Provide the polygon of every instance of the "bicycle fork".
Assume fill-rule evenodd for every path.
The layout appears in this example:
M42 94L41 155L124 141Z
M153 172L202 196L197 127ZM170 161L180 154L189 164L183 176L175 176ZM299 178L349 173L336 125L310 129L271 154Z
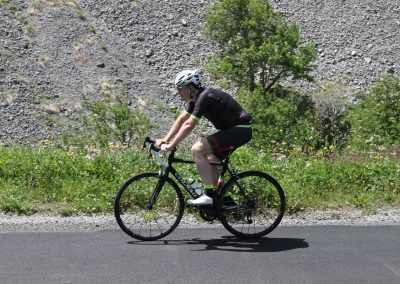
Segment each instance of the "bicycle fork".
M159 179L155 187L151 196L146 205L147 209L151 210L156 202L158 196L166 180L167 176L168 175L164 172L160 172L159 177Z

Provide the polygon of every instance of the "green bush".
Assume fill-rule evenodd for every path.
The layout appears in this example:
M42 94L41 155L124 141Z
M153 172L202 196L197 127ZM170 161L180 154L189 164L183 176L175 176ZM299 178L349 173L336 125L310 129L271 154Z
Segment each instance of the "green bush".
M310 148L314 148L321 143L320 133L315 129L316 121L313 105L311 101L307 96L303 96L294 91L274 88L272 92L266 94L261 90L256 89L251 95L244 91L239 92L239 99L241 103L253 116L254 134L252 142L258 149L268 149L279 152L286 151L299 147L304 151Z
M132 109L129 105L129 97L125 94L117 94L114 96L110 96L106 97L102 100L96 101L86 101L86 105L92 114L84 118L84 121L89 130L95 134L93 138L98 147L102 148L106 147L111 143L119 144L129 146L136 142L137 144L142 142L142 138L148 133L149 129L156 127L156 125L151 123L149 119L144 113L137 109Z
M350 122L346 116L346 111L350 104L349 98L354 92L352 87L335 81L329 81L323 83L312 95L315 108L316 123L315 128L319 132L322 139L321 144L316 147L319 148L326 146L330 146L341 150L346 146L351 126Z
M400 81L398 77L394 75L387 75L368 90L360 93L359 98L361 102L350 109L348 113L348 117L352 125L349 147L352 149L372 151L381 150L388 148L398 147L400 144Z

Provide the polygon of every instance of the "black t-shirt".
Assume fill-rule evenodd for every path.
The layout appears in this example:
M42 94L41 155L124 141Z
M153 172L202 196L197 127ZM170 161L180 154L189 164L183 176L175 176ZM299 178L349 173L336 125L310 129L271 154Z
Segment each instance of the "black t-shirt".
M222 91L214 89L202 89L201 92L195 102L190 102L185 105L185 110L192 115L193 119L199 120L203 116L207 118L217 129L226 129L237 125L250 124L251 120L251 115L245 111L231 95Z

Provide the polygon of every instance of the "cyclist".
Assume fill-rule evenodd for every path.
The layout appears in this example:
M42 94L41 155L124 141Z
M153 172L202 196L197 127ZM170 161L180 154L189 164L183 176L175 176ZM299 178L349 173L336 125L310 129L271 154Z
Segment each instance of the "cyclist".
M213 197L215 186L217 185L219 174L217 166L213 166L209 163L215 162L219 162L225 158L230 151L239 147L251 140L252 135L251 122L251 115L243 109L233 97L227 93L220 90L202 87L202 73L197 70L184 70L177 75L175 82L181 100L185 102L185 109L179 116L172 125L168 133L164 138L156 140L156 146L160 147L164 151L171 151L183 140L188 136L198 123L201 117L206 117L215 127L218 131L210 136L203 138L192 146L191 152L204 187L204 193L198 198L193 200L189 200L187 204L196 205L208 205L213 203Z

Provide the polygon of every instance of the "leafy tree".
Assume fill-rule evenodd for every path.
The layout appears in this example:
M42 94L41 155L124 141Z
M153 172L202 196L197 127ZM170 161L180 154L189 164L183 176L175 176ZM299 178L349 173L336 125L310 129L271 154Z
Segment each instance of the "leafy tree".
M315 129L315 112L311 100L306 96L301 96L296 92L282 88L280 82L287 79L311 79L308 74L311 69L311 62L316 58L317 54L314 44L310 42L302 45L296 23L287 24L281 14L274 11L267 0L222 0L211 5L206 16L205 35L218 43L220 51L210 59L209 70L213 77L235 83L239 88L238 92L240 101L253 116L255 135L253 141L259 148L274 147L269 145L279 145L286 149L301 146L303 149L320 144L320 135Z
M255 91L257 83L262 87L262 91L265 95L279 80L291 77L295 79L304 78L310 79L308 73L311 67L310 63L316 58L317 53L313 43L308 43L301 47L298 26L294 23L287 25L279 12L274 12L267 0L223 0L215 3L209 8L206 18L206 25L203 34L219 43L220 52L212 58L210 65L210 72L214 77L227 79L247 88L251 93Z

